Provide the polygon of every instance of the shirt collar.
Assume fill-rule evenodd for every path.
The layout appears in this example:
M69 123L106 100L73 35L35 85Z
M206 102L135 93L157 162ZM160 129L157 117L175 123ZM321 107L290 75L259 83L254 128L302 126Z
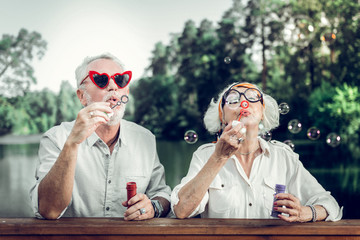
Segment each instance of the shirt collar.
M119 139L116 141L119 141L119 144L123 144L126 145L126 139L125 135L126 127L123 125L126 125L125 121L122 119L120 123L120 132ZM90 135L87 139L87 143L89 146L93 146L94 144L100 140L101 141L102 141L98 135L97 135L95 131L94 133Z
M258 137L260 145L260 147L262 151L265 154L263 155L270 156L270 149L269 142L268 142L262 138L260 137Z
M92 132L94 133L90 135L87 139L87 143L89 146L93 146L96 142L100 140L100 137L95 133L97 132Z
M121 119L120 124L120 130L119 139L120 143L125 145L125 146L127 145L126 132L126 121L123 119Z

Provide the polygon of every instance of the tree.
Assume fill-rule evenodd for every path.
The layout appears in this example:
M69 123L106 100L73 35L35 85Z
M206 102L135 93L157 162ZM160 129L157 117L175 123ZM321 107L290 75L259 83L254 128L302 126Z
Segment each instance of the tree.
M36 83L36 80L34 76L34 68L30 65L35 55L38 59L42 58L45 52L47 44L42 38L40 34L36 32L29 32L25 29L21 29L16 37L5 33L0 41L0 96L10 96L23 95L25 91L27 91L32 83Z
M173 139L178 138L179 127L182 116L178 114L177 94L178 90L175 85L173 77L168 77L164 75L157 75L152 77L146 77L138 80L132 91L132 94L135 100L135 110L134 121L149 129L160 138Z
M272 51L272 48L282 43L283 41L282 34L285 22L288 16L286 13L288 7L284 1L274 0L269 1L259 0L252 1L248 1L248 6L247 4L246 10L248 13L246 17L246 24L245 29L248 33L249 42L254 43L251 47L252 51L256 51L259 47L261 52L262 66L261 77L262 89L266 92L267 86L267 77L268 69L267 62L270 56L270 51Z
M78 98L75 90L70 84L68 81L62 81L59 93L57 97L57 107L55 124L59 124L64 121L71 121L75 119L76 119L78 111L81 109L81 104Z

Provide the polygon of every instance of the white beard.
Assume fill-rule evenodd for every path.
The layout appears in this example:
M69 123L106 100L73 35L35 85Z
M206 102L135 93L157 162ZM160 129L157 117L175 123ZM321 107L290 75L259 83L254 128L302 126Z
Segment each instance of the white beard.
M106 125L111 126L118 124L120 122L124 115L126 107L126 104L121 104L120 107L120 109L115 109L119 107L117 107L114 109L113 110L114 114L110 117L110 121L107 122ZM88 91L84 91L84 95L87 101L87 106L92 103L94 102L91 97L87 92ZM102 101L105 102L112 96L115 94L111 93L108 93L110 94L105 95ZM121 97L119 96L118 96L119 98Z

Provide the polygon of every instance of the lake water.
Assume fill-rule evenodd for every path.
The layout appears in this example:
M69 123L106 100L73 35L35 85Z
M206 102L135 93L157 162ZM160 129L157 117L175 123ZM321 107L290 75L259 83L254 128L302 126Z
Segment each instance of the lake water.
M340 147L336 148L331 148L327 146L309 141L297 142L295 151L300 154L300 158L304 165L318 180L337 200L341 206L344 206L344 218L348 219L355 218L360 218L360 208L357 206L360 201L360 185L358 160L350 156L348 152ZM34 182L34 175L36 166L38 146L39 145L36 139L25 144L14 144L16 140L5 143L0 141L0 217L34 217L29 202L29 190ZM181 179L187 172L192 154L202 143L188 144L184 141L178 142L162 141L158 141L157 145L159 157L165 168L167 184L172 188L179 183Z

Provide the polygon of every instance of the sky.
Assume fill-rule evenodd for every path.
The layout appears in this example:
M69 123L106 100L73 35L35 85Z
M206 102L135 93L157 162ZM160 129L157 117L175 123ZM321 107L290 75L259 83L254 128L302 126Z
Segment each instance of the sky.
M0 34L10 34L16 36L21 28L40 33L43 39L48 43L45 55L41 60L33 60L32 63L38 83L30 89L35 90L40 90L46 87L55 92L59 91L61 81L68 80L74 88L76 84L74 71L86 56L98 55L104 52L109 52L115 55L125 64L125 69L133 71L134 82L142 76L145 68L149 66L151 53L156 43L160 41L167 45L170 39L171 33L181 33L186 21L192 19L198 27L203 19L209 19L216 27L222 16L232 5L232 0L183 0L179 1L169 0L56 0L0 0Z

